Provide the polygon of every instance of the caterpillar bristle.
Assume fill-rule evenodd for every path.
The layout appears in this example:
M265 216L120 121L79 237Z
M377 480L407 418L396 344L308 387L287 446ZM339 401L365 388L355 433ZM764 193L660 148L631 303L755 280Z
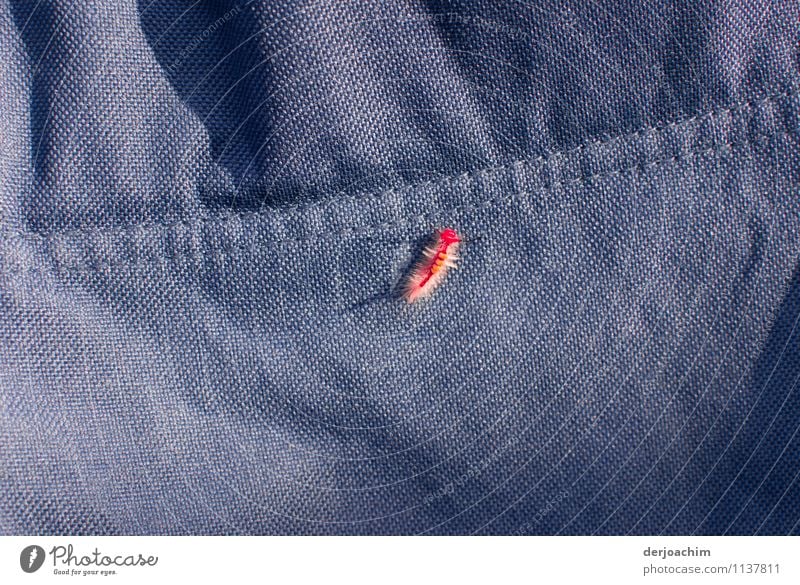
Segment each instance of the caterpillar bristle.
M425 248L423 252L423 257L417 264L408 279L404 292L404 297L409 303L430 296L441 283L450 268L456 268L455 261L459 259L456 253L461 239L452 228L446 228L437 232L437 239L434 244Z

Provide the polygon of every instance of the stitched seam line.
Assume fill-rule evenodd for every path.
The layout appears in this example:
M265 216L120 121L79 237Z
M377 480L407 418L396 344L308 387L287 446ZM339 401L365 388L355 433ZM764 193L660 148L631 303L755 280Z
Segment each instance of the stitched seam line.
M688 167L698 158L710 155L721 157L731 152L734 145L727 142L721 142L714 146L682 154L593 175L564 181L555 181L549 185L542 185L534 189L525 191L516 191L479 202L455 207L445 211L437 211L379 225L345 229L329 235L334 236L372 236L376 229L386 229L422 219L430 219L443 214L460 214L493 207L502 203L551 190L554 185L582 185L596 180L640 170L645 174L650 170L665 165L679 166L684 162ZM161 263L165 261L182 262L191 266L210 257L201 246L193 250L180 252L172 255L157 252L153 254L134 258L127 258L117 255L112 259L93 260L91 249L81 251L77 261L67 264L53 260L55 270L71 273L91 273L119 266L136 267ZM242 253L253 252L264 245L252 246L231 244L226 247L213 248L213 254L236 259ZM310 238L306 237L268 241L264 243L271 247L286 243L299 242ZM752 160L754 155L741 155L738 160ZM787 135L789 131L783 131L775 134ZM21 270L31 269L29 265ZM20 272L19 268L10 272Z
M232 220L244 220L264 218L268 216L287 217L293 214L301 214L318 209L324 211L331 207L348 203L379 201L392 194L400 194L432 187L446 186L466 180L476 181L489 175L509 170L516 166L525 165L547 164L551 159L562 158L578 155L589 149L601 149L617 142L630 140L653 134L660 135L670 130L709 120L744 109L749 109L797 97L800 92L784 92L755 100L747 101L666 124L644 127L632 133L618 135L604 140L587 142L574 148L554 152L544 156L507 162L500 165L440 178L364 195L351 195L331 200L327 199L307 204L286 206L266 212L232 212L215 215L205 215L168 222L160 221L143 222L129 225L82 227L73 229L33 232L7 229L8 239L16 238L46 241L59 237L99 234L121 234L137 230L167 230L174 227L213 223L223 224ZM641 165L632 165L628 168L612 170L574 180L578 182L600 178L619 172L624 172ZM348 228L343 230L317 233L313 237L344 235L360 228ZM409 222L414 217L389 224L377 224L362 229L378 229ZM311 236L270 241L273 243L304 240ZM438 213L446 214L458 211L461 205ZM783 134L791 133L785 130Z
M632 172L640 169L645 172L663 165L673 164L677 166L681 161L689 163L694 159L709 155L721 156L734 150L737 144L729 142L719 142L717 145L696 151L692 151L639 164L635 164L601 173L565 180L554 180L548 185L543 185L536 189L525 191L516 191L476 203L472 203L458 206L446 210L417 215L393 222L355 228L347 228L335 233L317 235L339 236L344 235L368 235L376 229L387 229L420 220L431 220L443 215L458 214L492 207L511 200L550 191L554 186L570 186L583 185L607 178ZM280 240L272 240L268 244L277 244L305 241L312 238L309 236L300 238L288 238ZM781 131L765 137L770 138L782 135L790 135L790 131ZM753 155L742 155L741 160L753 160Z

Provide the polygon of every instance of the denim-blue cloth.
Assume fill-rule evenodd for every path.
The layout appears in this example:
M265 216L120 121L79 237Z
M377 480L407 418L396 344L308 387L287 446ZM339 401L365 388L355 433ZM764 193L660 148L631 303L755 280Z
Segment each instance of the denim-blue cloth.
M9 534L800 534L800 5L795 0L439 1L0 0L0 533ZM464 238L459 264L429 299L409 305L399 296L408 273L438 228L450 226Z

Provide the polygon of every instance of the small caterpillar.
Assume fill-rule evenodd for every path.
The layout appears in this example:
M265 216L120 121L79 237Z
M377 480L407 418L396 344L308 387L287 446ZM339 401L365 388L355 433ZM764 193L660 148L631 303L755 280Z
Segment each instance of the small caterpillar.
M462 240L452 228L441 229L437 234L437 239L435 243L424 250L424 257L418 263L410 276L405 288L404 297L408 303L412 303L419 299L429 296L441 283L449 268L455 268L455 262L458 258L456 254L459 244Z

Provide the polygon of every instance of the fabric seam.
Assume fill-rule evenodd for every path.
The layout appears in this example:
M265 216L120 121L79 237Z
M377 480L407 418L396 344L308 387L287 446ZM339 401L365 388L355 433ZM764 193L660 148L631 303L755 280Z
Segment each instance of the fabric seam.
M239 220L258 220L272 216L279 220L294 214L301 214L314 210L322 211L339 204L379 201L389 195L416 191L431 187L445 187L465 180L474 181L521 166L545 165L556 159L579 155L588 149L601 149L620 141L626 141L684 127L696 122L712 119L741 110L797 97L800 92L787 92L700 114L664 125L648 126L631 133L619 135L603 140L587 142L574 148L553 152L546 156L511 161L503 164L385 190L365 195L353 195L331 200L324 200L302 205L285 206L267 211L231 212L214 215L204 215L167 222L161 221L143 222L126 225L95 226L43 232L19 230L7 228L7 242L15 240L49 242L55 239L97 235L119 235L144 230L160 233L179 226L188 227L210 224L223 224ZM431 213L425 213L391 222L384 222L363 226L354 226L332 231L322 231L306 236L269 240L269 244L305 241L313 237L326 237L360 234L379 229L385 229L438 215L459 213L471 209L487 208L510 199L541 191L537 190L519 191L471 204L459 205ZM700 156L726 148L733 149L739 143L718 140L714 146L667 157L663 157L575 178L551 180L548 188L557 185L569 186L588 183L641 168L651 168L678 160L688 156ZM792 134L792 130L783 128L758 135L766 138ZM745 145L753 141L753 137L748 135L740 142Z
M54 268L60 272L78 274L93 273L119 266L128 266L134 268L156 264L166 260L178 261L183 257L190 265L194 260L190 257L195 255L201 259L210 256L199 247L191 252L171 254L157 253L136 258L123 258L119 255L112 259L92 259L91 244L88 250L84 250L80 259L73 263L69 264L53 259ZM625 173L641 168L646 170L667 164L679 165L683 162L688 166L694 163L695 159L708 155L721 156L730 151L731 144L725 143L690 153L683 156L674 156L650 162L643 165L636 165L593 176L596 179ZM542 186L534 190L514 192L473 204L458 206L447 211L450 215L489 208L501 203L538 193L547 191L552 186ZM387 229L397 225L419 219L430 217L432 213L420 216L412 217L397 222L359 228L349 228L329 235L339 236L354 235L361 237L370 237L376 229ZM221 247L212 249L215 254L236 258L243 252L247 253L248 247L244 245L232 245L227 248ZM267 245L272 246L301 241L308 238L295 238L270 241ZM588 181L583 178L558 183L564 185L582 184ZM17 272L29 270L30 266L8 272ZM751 160L753 156L743 156L742 159Z

